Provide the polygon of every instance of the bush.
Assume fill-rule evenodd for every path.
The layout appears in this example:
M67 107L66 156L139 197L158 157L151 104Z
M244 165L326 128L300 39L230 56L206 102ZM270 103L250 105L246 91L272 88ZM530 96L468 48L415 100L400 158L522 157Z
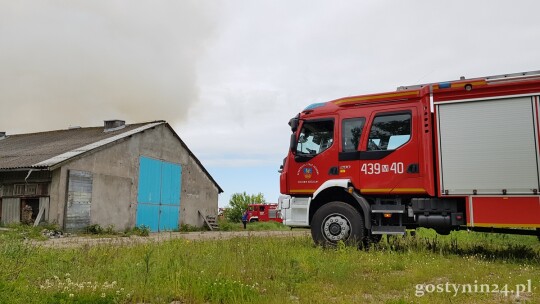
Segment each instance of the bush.
M113 235L117 234L117 233L114 228L114 225L109 225L105 228L104 233L107 234Z
M109 225L105 228L98 224L94 224L87 226L85 229L85 233L89 234L98 235L117 235L118 233L115 229L115 225Z
M182 232L193 232L207 230L203 227L199 227L187 224L181 224L180 227L179 231Z
M135 235L147 237L145 236L149 236L150 232L150 228L149 227L145 225L140 225L142 226L137 226L132 229L132 233Z
M98 224L93 224L91 225L90 225L85 228L85 232L89 234L93 234L97 235L102 234L104 233L104 229Z

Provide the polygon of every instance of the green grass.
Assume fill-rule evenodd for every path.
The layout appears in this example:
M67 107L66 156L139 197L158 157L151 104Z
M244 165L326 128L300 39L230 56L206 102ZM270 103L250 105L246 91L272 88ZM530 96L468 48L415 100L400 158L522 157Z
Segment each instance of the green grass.
M266 222L255 222L247 223L245 230L250 231L278 230L290 230L291 228L280 223L273 221ZM242 222L237 223L226 220L221 219L219 222L219 226L221 231L242 231L244 230Z
M1 227L7 229L0 231L0 242L8 239L13 240L22 240L27 239L42 240L46 240L48 237L43 236L42 232L44 229L53 230L58 230L57 226L53 225L37 226L37 227L21 224L11 224Z
M331 250L315 247L310 237L267 238L252 237L217 240L193 241L178 239L160 243L129 246L106 245L65 249L55 249L29 246L19 239L0 233L0 303L169 303L176 300L185 303L446 303L516 303L515 296L486 293L427 293L421 297L415 296L416 286L420 284L498 284L513 289L516 284L524 284L531 279L532 293L521 294L520 301L534 303L540 302L540 243L535 236L490 235L478 233L454 232L448 236L436 236L433 231L422 228L415 237L385 239L367 251L339 245Z

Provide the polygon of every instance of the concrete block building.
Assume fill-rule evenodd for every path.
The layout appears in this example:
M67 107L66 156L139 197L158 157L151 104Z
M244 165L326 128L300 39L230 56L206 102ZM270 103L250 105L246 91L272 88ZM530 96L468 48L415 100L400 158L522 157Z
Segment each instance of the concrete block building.
M76 128L38 133L10 135L0 131L0 222L4 224L29 220L35 222L54 222L67 231L77 231L96 223L104 227L112 225L117 231L142 225L149 226L153 231L177 230L181 224L204 226L204 216L216 216L218 209L218 194L223 192L217 183L167 122L159 121L126 125L122 120L105 121L104 127Z

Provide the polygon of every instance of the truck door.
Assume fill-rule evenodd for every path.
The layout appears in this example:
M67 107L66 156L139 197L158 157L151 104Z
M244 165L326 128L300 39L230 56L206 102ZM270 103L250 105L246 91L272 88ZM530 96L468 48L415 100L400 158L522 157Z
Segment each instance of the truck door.
M352 116L348 116L342 115L341 128L341 146L339 154L339 179L350 179L354 185L359 185L358 179L359 177L359 160L362 135L365 131L366 117L365 113L356 113L351 113Z
M267 216L266 207L265 205L261 205L260 207L259 205L259 221L265 221L267 220Z
M338 174L337 162L338 158L338 153L337 144L334 144L335 140L335 119L332 117L326 118L308 119L303 122L300 131L297 142L295 154L289 163L289 177L290 193L298 195L308 195L313 193L325 181Z
M369 122L364 129L361 150L359 154L359 185L355 185L364 195L377 194L422 194L427 192L423 187L423 181L420 175L419 153L420 141L418 122L418 116L416 107L404 107L400 109L393 108L388 110L374 111L370 116Z

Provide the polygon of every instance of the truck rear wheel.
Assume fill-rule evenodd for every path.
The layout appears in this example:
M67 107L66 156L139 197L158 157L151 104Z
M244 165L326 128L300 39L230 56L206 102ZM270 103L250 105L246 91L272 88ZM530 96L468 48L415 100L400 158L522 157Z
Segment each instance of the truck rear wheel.
M323 246L332 245L336 245L339 241L343 241L346 245L361 245L366 233L363 219L360 213L353 207L343 202L336 201L328 203L317 210L313 217L311 225L311 232L313 240L318 244Z

